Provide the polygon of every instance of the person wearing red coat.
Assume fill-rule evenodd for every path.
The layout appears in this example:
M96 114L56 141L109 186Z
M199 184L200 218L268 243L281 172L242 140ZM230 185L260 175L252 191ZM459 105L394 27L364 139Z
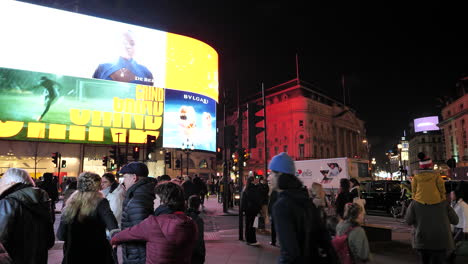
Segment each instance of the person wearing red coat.
M191 263L192 252L195 245L198 234L196 223L189 217L184 214L185 204L183 189L178 185L171 182L163 182L156 187L156 194L161 198L161 205L157 208L154 216L150 216L137 225L126 229L116 234L112 237L111 244L116 245L130 241L146 241L146 264L181 263L179 264Z

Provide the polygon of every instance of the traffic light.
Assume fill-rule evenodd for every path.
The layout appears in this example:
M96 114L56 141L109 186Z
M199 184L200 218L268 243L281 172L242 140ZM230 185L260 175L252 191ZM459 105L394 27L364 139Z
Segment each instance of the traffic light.
M181 166L181 160L177 159L175 162L175 166L176 168L180 168Z
M234 151L238 144L238 138L236 134L235 127L233 126L225 126L224 131L225 138L225 142L224 143L226 148L228 148L232 151Z
M112 146L109 152L110 152L109 158L115 160L113 161L117 161L118 159L117 146L113 145L115 146Z
M107 156L104 156L102 159L102 166L108 167L107 166L109 159Z
M223 149L221 147L217 147L216 158L218 160L222 160L223 156Z
M147 135L146 145L146 149L147 157L145 158L149 159L150 158L150 154L155 151L156 147L156 136L152 135Z
M245 148L243 156L244 157L244 161L248 161L250 158L250 154L247 148L246 150Z
M58 165L58 161L60 154L59 152L54 152L54 154L53 152L51 156L52 158L52 162L54 163L54 167L58 168L57 167Z
M133 149L133 159L136 161L138 161L140 156L140 147L136 146L134 146Z
M264 109L264 105L259 105L254 102L247 104L248 112L248 130L249 148L256 148L257 146L257 142L256 138L257 134L258 134L264 131L266 129L263 127L257 127L257 123L258 123L264 120L264 116L257 116L256 113Z
M171 152L166 152L165 155L165 164L168 165L169 168L171 168Z
M62 160L61 163L61 168L66 168L67 167L66 162L66 160Z

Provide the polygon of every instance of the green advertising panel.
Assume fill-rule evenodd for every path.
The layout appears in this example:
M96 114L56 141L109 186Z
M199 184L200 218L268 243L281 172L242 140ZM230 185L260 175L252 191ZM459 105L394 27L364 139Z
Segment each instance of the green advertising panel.
M161 136L163 121L165 89L145 85L66 76L5 68L0 68L0 139L27 140L77 143L114 144L118 142L145 143L148 135L155 135L160 146L163 138Z

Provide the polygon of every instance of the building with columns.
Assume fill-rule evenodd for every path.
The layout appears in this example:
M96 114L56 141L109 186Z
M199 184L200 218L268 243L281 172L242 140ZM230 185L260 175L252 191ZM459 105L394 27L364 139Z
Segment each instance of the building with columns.
M442 119L439 125L443 132L443 138L445 142L445 159L447 160L453 157L457 162L457 167L464 167L468 166L468 143L467 139L468 113L468 94L464 94L464 95L447 105L442 110Z
M257 148L248 148L247 112L243 112L242 146L249 149L251 155L245 170L263 173L265 166L265 154L267 162L275 155L281 152L286 152L295 160L320 159L342 157L352 157L368 159L369 147L366 137L366 132L363 121L357 117L356 111L336 100L316 90L313 85L296 79L284 83L265 90L266 110L266 126L267 136L266 145L264 132L257 135ZM227 118L227 123L237 126L237 112ZM262 104L262 97L258 96L249 101Z

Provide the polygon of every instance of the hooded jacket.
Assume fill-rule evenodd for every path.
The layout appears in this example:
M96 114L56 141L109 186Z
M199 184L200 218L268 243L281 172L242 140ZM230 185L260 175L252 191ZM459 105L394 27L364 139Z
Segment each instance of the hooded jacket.
M44 190L22 183L18 183L13 185L0 194L0 241L16 264L46 264L48 259L48 250L55 244L55 238L52 219L51 204L50 200L47 194Z
M152 215L154 210L153 203L155 196L154 190L156 185L156 180L153 178L145 177L141 177L137 182L128 189L122 206L122 214L121 229L125 229L134 226L138 224L149 216ZM141 264L145 263L146 254L145 243L143 242L132 242L123 244L122 248L123 264Z
M121 231L114 236L111 241L111 245L117 245L129 241L146 241L146 264L166 263L191 264L192 253L197 237L197 227L194 221L189 217L180 212L175 212L172 214L163 214L156 216L150 216L139 224Z
M307 192L304 188L298 188L296 189L289 189L279 192L278 199L273 206L272 212L275 226L281 248L278 263L314 263L319 260L318 252L319 246L327 251L332 250L330 242L331 238L327 233L321 221L317 210L310 199ZM306 248L306 234L310 232L308 245ZM305 213L312 212L312 215Z
M445 185L443 180L438 173L433 170L420 170L419 173L414 176L412 182L412 189L413 199L423 204L436 204L446 200L446 194Z

